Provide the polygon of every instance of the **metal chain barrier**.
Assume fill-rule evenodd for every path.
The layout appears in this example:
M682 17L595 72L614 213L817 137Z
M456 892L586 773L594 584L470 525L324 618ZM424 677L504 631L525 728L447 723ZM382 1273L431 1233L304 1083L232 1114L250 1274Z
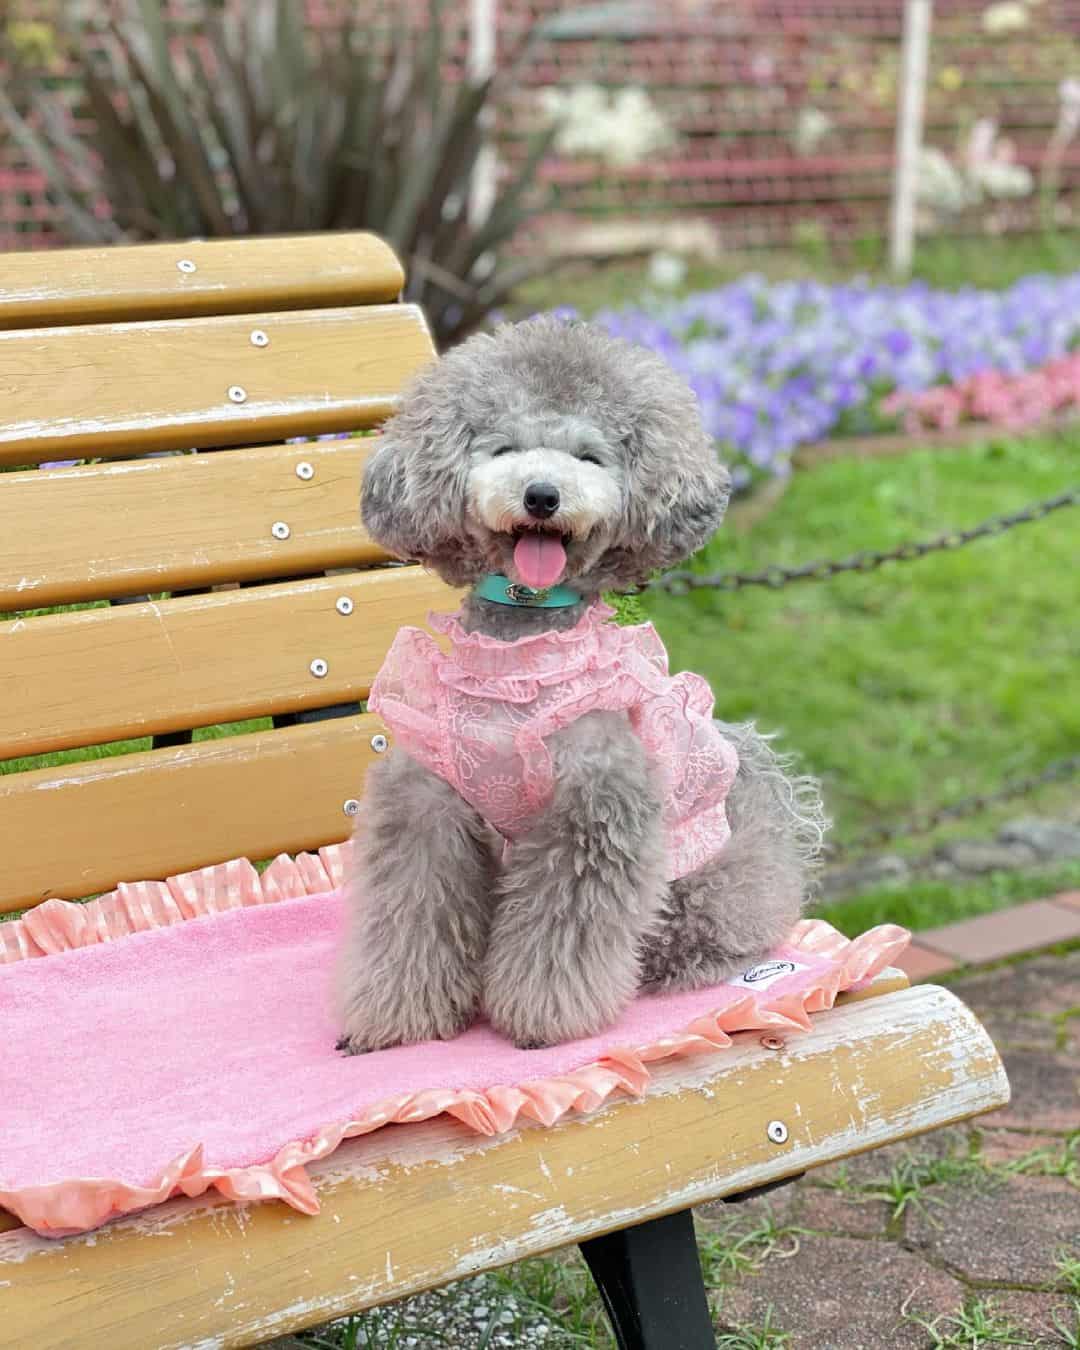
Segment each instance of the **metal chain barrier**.
M996 516L966 530L951 530L927 540L904 543L890 550L864 550L840 560L821 560L790 568L774 564L755 572L730 572L707 575L685 570L670 572L628 593L639 593L645 590L658 590L682 597L694 590L705 589L733 592L753 585L777 589L794 582L812 580L824 580L847 572L868 573L888 563L912 561L937 553L956 549L980 539L1001 535L1011 529L1041 520L1055 511L1080 504L1080 487L1075 487L1015 512Z
M1073 755L1050 763L1038 773L1008 780L993 790L968 796L894 826L876 827L866 832L847 846L831 845L826 850L827 861L832 863L894 840L931 832L940 825L976 814L996 804L1025 795L1044 785L1068 779L1080 773L1080 755Z

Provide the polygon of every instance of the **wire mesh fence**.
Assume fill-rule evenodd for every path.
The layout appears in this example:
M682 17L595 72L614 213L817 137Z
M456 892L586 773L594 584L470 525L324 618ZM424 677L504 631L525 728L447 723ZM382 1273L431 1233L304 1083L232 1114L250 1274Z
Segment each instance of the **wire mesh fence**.
M552 24L550 36L537 45L495 127L500 158L507 167L522 156L529 133L557 111L567 128L541 170L552 213L537 229L546 238L558 217L566 225L619 219L700 221L717 250L790 243L809 247L885 233L894 143L902 0L632 0L577 6L556 0L497 0L497 61L537 24ZM924 230L999 233L1040 224L1070 225L1080 177L1080 0L937 0L932 36L919 212ZM0 247L31 247L64 240L63 226L39 177L10 143L0 141ZM61 0L11 0L3 20L8 50L59 87L70 81L55 25ZM452 60L458 73L465 68L468 0L451 0L442 12L458 36ZM348 0L306 0L311 26L339 24ZM170 9L176 25L197 27L205 0L181 0ZM388 0L357 0L373 24ZM69 89L77 124L91 135L74 86ZM422 22L427 0L398 0Z

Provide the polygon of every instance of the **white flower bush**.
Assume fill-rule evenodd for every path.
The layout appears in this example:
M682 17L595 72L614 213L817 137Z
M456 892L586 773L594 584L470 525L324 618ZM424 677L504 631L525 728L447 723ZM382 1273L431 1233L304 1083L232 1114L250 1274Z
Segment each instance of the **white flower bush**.
M547 120L558 125L554 146L559 153L569 157L597 158L614 167L626 167L640 162L652 154L671 148L677 142L674 132L643 88L632 86L610 92L594 84L580 84L565 90L550 86L540 92L541 107Z
M982 24L984 31L993 36L1004 36L1021 30L1027 27L1029 16L1026 6L1018 0L999 0L982 11Z
M933 209L948 214L958 213L971 204L971 192L962 174L956 169L947 155L936 147L925 146L920 149L916 171L917 197L920 203Z
M1010 141L999 138L997 123L992 118L980 118L975 122L969 137L966 152L966 172L969 184L977 198L981 193L993 199L1020 198L1030 195L1034 188L1034 177L1026 166L1014 162L1015 151Z
M1060 106L1058 123L1055 134L1067 140L1075 136L1080 129L1080 78L1069 77L1063 80L1059 87Z
M998 135L998 125L992 118L980 118L974 124L963 148L960 167L942 150L929 146L921 148L917 168L917 194L920 204L944 215L955 215L987 199L992 201L1025 198L1034 191L1035 181L1032 172L1024 165L1016 162L1013 144Z
M808 155L814 152L832 129L833 121L825 112L807 104L799 110L792 138L793 146L800 155Z
M688 266L685 259L676 254L663 251L659 251L651 255L648 265L648 278L653 285L664 290L673 290L682 285L688 272Z

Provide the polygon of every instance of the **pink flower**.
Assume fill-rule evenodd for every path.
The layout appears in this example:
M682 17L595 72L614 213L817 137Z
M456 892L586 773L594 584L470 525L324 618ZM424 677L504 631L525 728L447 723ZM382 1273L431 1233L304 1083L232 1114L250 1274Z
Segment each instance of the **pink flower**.
M1015 375L997 371L983 371L951 386L938 386L914 393L894 392L882 401L881 408L886 415L902 417L905 431L912 434L927 428L950 430L962 421L984 422L1013 431L1024 430L1045 421L1056 412L1080 408L1080 351L1050 362L1040 369Z

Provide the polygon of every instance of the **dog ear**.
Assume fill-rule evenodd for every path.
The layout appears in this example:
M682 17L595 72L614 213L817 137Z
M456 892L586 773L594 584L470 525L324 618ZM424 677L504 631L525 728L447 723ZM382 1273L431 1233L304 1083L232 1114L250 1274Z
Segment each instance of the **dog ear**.
M364 525L372 540L402 559L419 559L444 572L444 559L453 559L463 546L470 432L461 407L452 359L448 357L420 374L405 393L400 411L388 421L364 469L360 511Z
M412 528L405 487L404 456L399 442L392 435L384 433L378 439L374 453L369 457L364 467L361 496L361 513L364 527L373 540L388 551L404 559L415 558L415 532Z
M709 444L707 453L696 466L687 465L678 473L665 510L655 513L648 536L648 550L653 570L673 567L690 557L707 543L722 523L730 496L731 480L728 471L717 459L715 449Z
M697 399L690 387L665 364L648 353L634 382L637 395L631 426L629 453L628 535L624 545L631 556L639 556L641 576L679 564L708 542L723 520L731 490L731 477L718 458L715 445L703 427Z

